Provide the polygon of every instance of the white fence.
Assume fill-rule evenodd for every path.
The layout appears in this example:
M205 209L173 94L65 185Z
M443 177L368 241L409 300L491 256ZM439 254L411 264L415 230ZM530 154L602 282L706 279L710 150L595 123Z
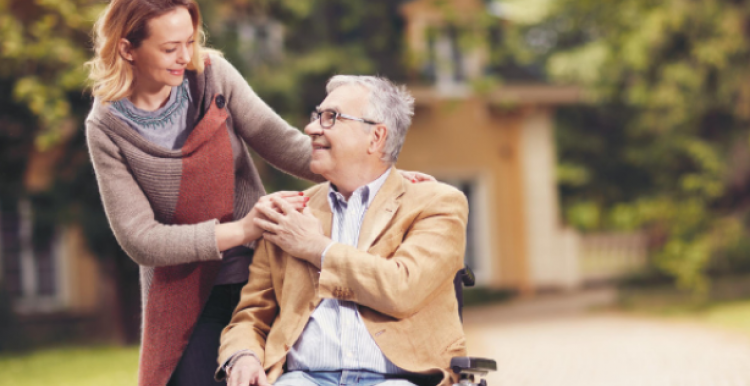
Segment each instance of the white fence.
M579 258L581 279L586 282L610 280L620 278L644 268L647 263L647 236L642 233L594 233L580 235Z

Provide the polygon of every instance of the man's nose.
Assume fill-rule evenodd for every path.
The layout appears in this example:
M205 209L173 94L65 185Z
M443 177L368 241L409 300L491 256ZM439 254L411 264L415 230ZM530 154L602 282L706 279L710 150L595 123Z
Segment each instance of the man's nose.
M315 135L319 135L323 134L323 130L321 126L320 125L318 120L316 120L311 122L305 127L304 131L307 135L311 136Z

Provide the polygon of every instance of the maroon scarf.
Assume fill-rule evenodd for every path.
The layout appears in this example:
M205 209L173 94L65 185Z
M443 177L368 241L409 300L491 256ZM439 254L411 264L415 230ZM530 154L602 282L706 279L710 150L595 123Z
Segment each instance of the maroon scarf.
M145 311L143 340L138 385L143 386L162 386L167 384L185 349L198 318L209 295L221 263L212 261L155 268ZM222 222L233 220L234 196L234 170L231 145L226 124L228 114L224 105L223 96L214 95L208 111L190 135L182 149L182 175L178 199L172 224L195 224L217 218Z

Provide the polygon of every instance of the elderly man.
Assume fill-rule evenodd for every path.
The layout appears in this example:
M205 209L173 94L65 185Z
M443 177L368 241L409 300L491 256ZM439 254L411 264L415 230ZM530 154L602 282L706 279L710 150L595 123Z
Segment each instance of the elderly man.
M312 138L311 170L330 181L307 190L308 206L300 213L280 199L259 208L268 218L256 223L266 231L250 267L250 276L232 320L222 333L217 380L228 376L228 386L269 385L305 386L450 384L449 358L465 355L465 343L452 281L457 271L462 268L468 207L465 196L455 188L436 182L408 183L393 169L413 114L413 99L407 91L382 78L366 76L335 76L327 83L328 96L315 111L305 131Z

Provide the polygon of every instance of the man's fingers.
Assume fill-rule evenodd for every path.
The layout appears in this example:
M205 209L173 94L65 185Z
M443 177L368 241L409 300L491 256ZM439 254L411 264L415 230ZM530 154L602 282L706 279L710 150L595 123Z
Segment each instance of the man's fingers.
M266 232L271 232L269 233L277 234L281 230L280 226L270 221L260 218L254 218L253 221L255 225L262 229Z
M237 380L237 382L235 386L248 386L250 383L250 374L246 371L242 371L239 376Z
M282 215L279 213L269 205L258 203L260 204L256 204L256 207L260 213L266 216L270 220L276 223L278 223L281 221Z
M265 234L264 232L262 237L266 240L276 245L278 245L279 237L278 235L271 233L266 232Z
M258 386L272 386L271 384L267 382L267 377L264 370L262 368L259 372L258 377L258 383L257 381Z
M250 382L250 373L246 367L238 367L232 370L228 382L227 386L248 386Z

